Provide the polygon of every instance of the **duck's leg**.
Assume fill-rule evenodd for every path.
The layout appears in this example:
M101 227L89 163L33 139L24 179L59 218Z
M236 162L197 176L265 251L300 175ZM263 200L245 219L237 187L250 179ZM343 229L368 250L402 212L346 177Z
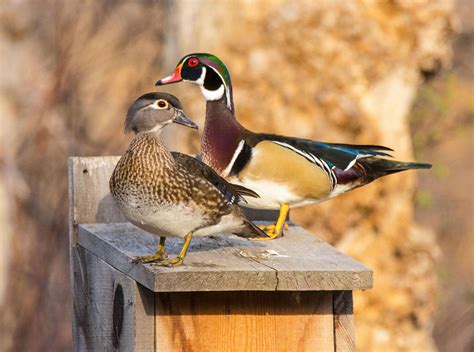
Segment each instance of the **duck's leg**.
M160 261L156 264L160 266L167 266L169 267L178 266L182 264L185 256L186 254L192 238L193 233L189 232L184 238L184 242L181 250L179 255L177 257Z
M147 263L164 260L168 257L168 255L164 248L166 237L162 236L160 236L160 241L157 247L156 253L152 255L142 256L135 256L132 262L137 263L139 262L143 263Z
M287 229L288 225L286 224L286 220L289 210L289 203L281 203L280 209L279 216L275 224L269 225L260 225L259 228L263 230L268 234L268 238L256 238L253 240L266 240L273 239L279 237L283 235L283 229Z

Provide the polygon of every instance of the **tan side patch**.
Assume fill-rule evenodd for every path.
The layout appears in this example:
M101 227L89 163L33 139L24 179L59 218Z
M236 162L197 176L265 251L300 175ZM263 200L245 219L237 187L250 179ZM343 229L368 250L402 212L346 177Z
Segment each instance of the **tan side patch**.
M266 180L278 183L285 184L292 193L301 198L321 198L327 196L331 189L331 185L329 177L320 167L310 162L304 157L289 149L269 141L264 141L257 144L253 151L253 155L250 162L239 174L239 179L262 180Z

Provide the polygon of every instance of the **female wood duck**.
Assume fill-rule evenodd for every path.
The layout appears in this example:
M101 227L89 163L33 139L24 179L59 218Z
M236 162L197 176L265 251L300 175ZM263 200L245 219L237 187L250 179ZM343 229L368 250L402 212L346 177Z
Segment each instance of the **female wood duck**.
M156 82L158 86L187 80L198 85L207 102L206 118L202 141L202 159L228 181L248 187L260 195L259 199L248 199L248 206L257 208L276 209L280 208L280 213L275 225L266 228L267 234L272 238L282 235L289 208L323 201L364 185L382 176L410 169L420 169L431 168L430 164L392 161L379 157L391 157L385 152L393 149L375 145L357 145L328 143L264 133L255 133L244 128L235 117L230 74L223 62L214 55L201 53L194 53L186 56L180 60L175 70L171 75Z
M129 221L140 228L160 236L160 242L154 255L135 257L135 262L151 262L156 261L163 266L174 266L182 264L192 237L210 235L218 233L233 233L248 237L266 237L265 233L246 218L241 208L236 204L242 196L257 197L256 193L241 186L230 184L214 172L211 168L195 158L176 152L169 152L162 143L159 136L162 128L172 122L193 128L198 127L184 115L180 102L176 97L165 93L148 93L137 99L129 109L125 123L125 131L132 131L136 134L128 149L119 161L110 179L110 190L117 203ZM166 236L175 236L185 238L181 252L176 258L168 259L164 247Z

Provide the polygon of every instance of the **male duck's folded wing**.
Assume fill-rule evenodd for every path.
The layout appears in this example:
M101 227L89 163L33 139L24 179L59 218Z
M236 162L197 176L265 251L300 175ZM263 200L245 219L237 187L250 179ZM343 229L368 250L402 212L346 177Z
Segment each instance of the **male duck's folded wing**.
M390 148L376 145L356 145L350 144L328 143L299 138L268 134L258 134L252 141L254 145L262 141L270 141L287 148L303 156L313 163L317 164L322 160L331 168L335 167L344 170L346 170L353 166L358 159L369 157L392 157L385 151L393 151Z

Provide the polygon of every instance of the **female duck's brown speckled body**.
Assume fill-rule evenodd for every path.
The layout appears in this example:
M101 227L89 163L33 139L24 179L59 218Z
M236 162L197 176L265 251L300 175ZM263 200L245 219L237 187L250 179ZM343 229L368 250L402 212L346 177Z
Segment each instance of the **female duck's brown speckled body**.
M241 195L256 196L255 193L242 187L229 184L209 167L198 160L182 153L168 151L161 141L159 135L161 128L172 121L195 127L195 125L183 115L179 102L173 100L163 93L150 93L138 99L131 108L127 117L126 128L135 131L136 135L128 149L119 161L110 180L111 193L128 220L142 229L161 236L163 246L165 237L170 236L185 238L188 245L192 236L203 236L220 233L234 233L249 237L264 236L263 232L246 219L240 207L236 204ZM155 256L138 257L139 261L159 261L165 265L181 264L182 259L174 264L164 260L164 248L159 248ZM160 101L166 101L166 108L156 109Z
M240 208L236 205L231 204L224 194L206 179L190 173L188 169L177 163L173 156L164 146L157 135L150 133L140 133L132 142L129 148L119 162L110 181L112 193L119 206L129 220L137 226L164 236L184 237L187 233L194 231L194 236L204 236L221 231L211 226L219 227L229 223L226 216L235 220L235 215L239 213Z

